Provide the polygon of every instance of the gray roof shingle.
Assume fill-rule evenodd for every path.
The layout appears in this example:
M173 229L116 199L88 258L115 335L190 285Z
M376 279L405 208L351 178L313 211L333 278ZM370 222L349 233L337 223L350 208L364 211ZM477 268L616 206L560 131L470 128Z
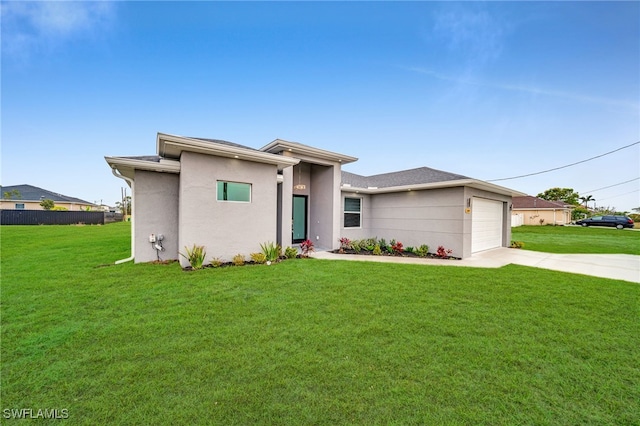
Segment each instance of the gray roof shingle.
M5 186L1 186L0 189L2 198L4 199L4 193L15 190L19 191L20 195L19 197L11 197L12 200L37 201L41 201L43 199L49 199L55 202L67 202L87 204L93 205L93 203L77 198L64 195L30 185L24 184L23 185Z
M418 184L442 182L465 179L469 179L469 177L426 167L417 168L401 171L368 176L362 176L348 172L342 171L342 184L349 184L353 187L365 188L372 187L383 188Z

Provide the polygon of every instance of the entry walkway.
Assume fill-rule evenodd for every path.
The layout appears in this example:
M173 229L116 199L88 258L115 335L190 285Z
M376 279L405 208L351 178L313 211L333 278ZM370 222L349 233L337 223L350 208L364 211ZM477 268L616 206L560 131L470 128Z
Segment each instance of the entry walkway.
M498 248L477 253L467 259L459 260L425 259L419 258L361 255L338 254L325 251L312 253L311 257L321 259L349 260L417 264L489 268L498 268L510 264L515 264L559 271L628 281L640 283L640 256L621 254L556 254L506 248Z

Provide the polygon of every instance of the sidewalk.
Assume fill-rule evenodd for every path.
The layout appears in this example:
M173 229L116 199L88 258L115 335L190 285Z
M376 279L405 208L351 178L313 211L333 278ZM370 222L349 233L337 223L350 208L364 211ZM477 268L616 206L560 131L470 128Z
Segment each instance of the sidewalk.
M477 267L482 268L498 268L510 264L514 264L566 272L634 282L640 284L640 256L621 254L555 254L516 249L498 248L474 254L469 258L461 260L448 260L401 257L361 255L338 254L329 252L320 252L312 253L311 257L319 259L347 260L432 265Z

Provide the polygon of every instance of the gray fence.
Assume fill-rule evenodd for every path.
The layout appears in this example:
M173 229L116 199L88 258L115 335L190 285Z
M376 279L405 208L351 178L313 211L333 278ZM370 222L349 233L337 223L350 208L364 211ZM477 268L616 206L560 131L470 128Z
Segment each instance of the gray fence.
M122 221L122 213L104 212L78 211L58 211L36 210L0 210L0 225L58 225L81 224L103 224L118 221Z

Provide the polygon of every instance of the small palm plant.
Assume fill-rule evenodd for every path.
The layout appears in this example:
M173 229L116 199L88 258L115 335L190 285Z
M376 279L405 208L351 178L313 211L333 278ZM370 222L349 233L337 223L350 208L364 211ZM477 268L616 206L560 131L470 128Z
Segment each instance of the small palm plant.
M195 243L191 249L186 246L185 247L186 254L180 253L184 258L188 260L191 266L194 270L203 268L204 261L206 257L206 252L203 246L197 246Z
M260 245L262 254L264 255L268 264L278 261L282 251L280 246L272 242L268 242Z

